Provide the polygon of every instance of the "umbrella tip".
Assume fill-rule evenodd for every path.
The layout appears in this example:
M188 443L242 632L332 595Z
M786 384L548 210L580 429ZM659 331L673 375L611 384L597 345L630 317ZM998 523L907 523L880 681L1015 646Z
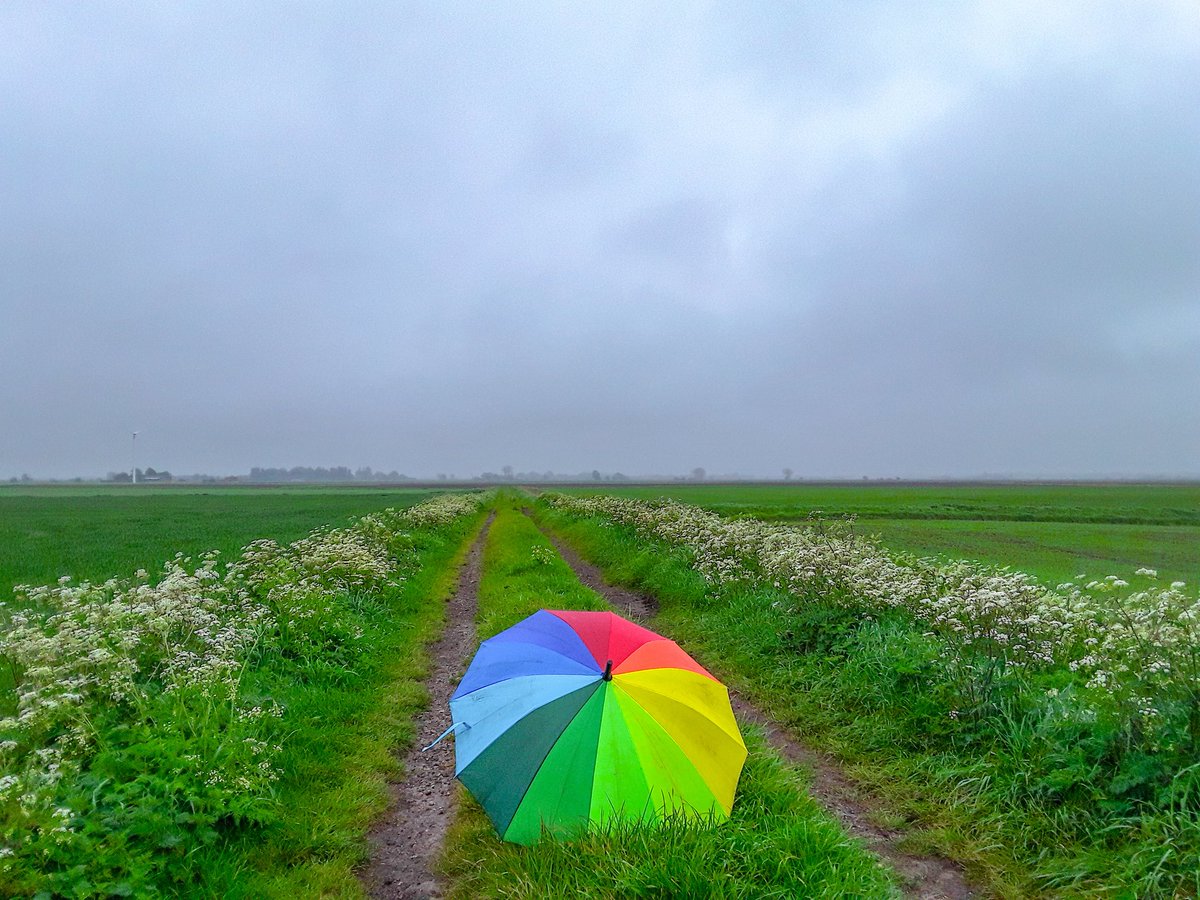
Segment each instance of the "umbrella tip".
M608 681L612 681L612 670L613 662L610 658L607 662L606 668L603 676L603 680Z

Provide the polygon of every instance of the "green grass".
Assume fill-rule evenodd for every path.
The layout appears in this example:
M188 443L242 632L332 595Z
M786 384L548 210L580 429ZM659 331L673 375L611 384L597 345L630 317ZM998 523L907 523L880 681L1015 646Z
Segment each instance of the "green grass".
M1200 582L1200 527L1151 525L1110 525L1087 523L908 520L871 520L861 522L857 531L878 535L888 547L943 559L968 558L1031 573L1050 587L1084 574L1088 580L1115 575L1142 587L1145 581L1132 574L1142 566L1157 569L1160 583L1181 580L1192 586Z
M287 641L274 643L270 652L255 649L244 660L238 683L238 702L284 710L267 741L282 746L274 762L281 775L267 793L246 796L255 811L213 816L210 799L185 778L201 745L189 729L203 730L193 716L182 722L119 718L103 723L93 710L98 729L97 749L79 776L63 787L62 805L87 814L73 848L89 850L82 859L55 858L52 864L0 874L0 895L33 895L30 884L53 884L55 896L106 896L113 891L148 896L183 894L204 897L363 897L357 870L368 856L367 830L389 802L388 782L401 775L397 752L413 740L412 716L427 704L425 647L443 630L446 598L454 586L455 571L482 519L482 512L440 528L416 527L391 536L387 549L399 562L398 576L376 591L340 594L322 600L333 631L316 618L302 617L292 623ZM11 803L0 805L1 831L24 822ZM385 505L401 505L393 495ZM340 636L359 631L352 641Z
M879 534L886 545L897 550L947 558L965 558L1028 572L1050 587L1083 573L1090 580L1114 574L1128 580L1136 568L1157 568L1161 581L1180 580L1193 584L1200 579L1200 485L1126 484L897 485L873 483L864 485L672 485L573 490L568 493L599 493L648 499L669 497L726 515L785 521L805 519L811 514L858 517L858 532Z
M389 804L388 782L403 776L399 755L413 741L413 717L429 703L423 682L429 671L425 648L442 632L445 602L454 588L457 569L481 524L479 518L444 533L417 532L419 568L394 594L375 598L361 598L353 614L368 634L351 670L331 669L297 675L294 664L267 662L250 680L250 689L272 697L287 708L295 729L288 734L279 764L284 774L277 790L278 820L272 827L195 858L197 895L218 898L363 897L357 869L366 862L368 829Z
M705 485L689 484L573 489L567 493L590 493L653 499L666 496L729 515L749 515L759 518L804 518L814 509L829 515L855 515L861 518L1001 520L1200 525L1200 484L894 484L874 482L865 484L823 485Z
M600 831L571 841L546 840L531 848L500 842L481 808L464 793L459 816L449 836L443 866L452 896L461 898L577 896L597 898L643 896L748 897L887 897L895 894L887 873L803 792L803 776L780 762L755 730L746 735L749 753L731 820L713 828L672 822L662 826L631 826ZM486 546L478 622L482 639L542 608L608 609L597 595L581 585L555 552L548 563L534 559L533 547L550 548L550 544L528 520L512 509L500 510Z
M479 591L478 633L481 640L500 632L541 609L609 610L609 606L596 594L583 586L536 527L509 502L502 501L492 526L484 549L483 570ZM555 561L551 563L541 562L533 556L533 547L542 547Z
M964 863L974 878L1002 896L1195 896L1200 887L1193 856L1200 848L1200 825L1179 800L1180 810L1132 808L1113 803L1103 760L1093 759L1095 747L1104 747L1101 729L1072 721L1016 717L979 733L949 714L959 701L937 674L937 647L899 614L869 619L815 605L801 616L788 612L795 602L781 592L761 587L712 587L691 567L688 555L640 538L628 529L547 509L541 502L536 513L615 581L651 591L662 603L658 624L702 657L706 665L803 738L843 758L852 774L885 801L890 818L910 826L907 842L914 849L931 849Z
M0 488L0 600L10 599L13 584L49 585L65 574L80 579L101 580L115 575L126 576L141 568L153 572L179 551L189 556L215 548L230 557L251 540L268 537L284 543L300 538L318 525L342 524L349 518L387 507L406 507L427 498L431 492L400 489L291 489L147 487L115 486L107 487Z

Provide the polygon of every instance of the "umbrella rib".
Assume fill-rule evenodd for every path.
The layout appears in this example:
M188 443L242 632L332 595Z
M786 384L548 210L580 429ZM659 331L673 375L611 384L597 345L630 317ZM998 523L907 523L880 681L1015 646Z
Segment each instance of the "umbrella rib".
M667 740L678 743L668 730L661 724L653 713L647 709L628 691L621 689L622 695L631 702L646 715L649 720L660 730ZM695 772L698 779L707 787L715 802L724 807L723 803L716 797L716 792L707 779L693 761L681 747L681 752L686 763ZM657 746L653 750L665 769L670 767L665 765L666 761L658 753ZM726 814L730 813L731 809L724 809Z
M574 675L599 675L599 668L590 671L581 662L558 651L535 644L527 644L558 657L565 661L584 668L584 671L563 671L555 674ZM524 672L518 674L498 677L493 681L473 686L470 691L460 694L456 693L450 698L454 700L460 700L471 695L477 691L514 678L537 676L540 672ZM459 686L468 679L471 674L469 666ZM518 642L508 642L514 644Z
M591 679L547 698L513 717L514 710L520 710L528 695L514 696L501 705L492 707L487 713L470 721L464 719L463 723L468 730L489 727L489 721L499 721L508 723L502 730L496 731L490 740L472 755L466 765L469 765L493 743L529 716L535 714L546 706L559 700L575 691L583 689L596 680L594 675L562 676L561 677ZM508 681L515 681L519 679L536 679L541 677L534 675L522 675L487 685L451 701L451 715L469 715L463 708L468 699L479 691L495 687ZM458 750L456 747L456 770L460 771L467 766L459 767L457 761ZM460 712L455 712L456 706Z
M558 742L575 721L583 709L594 695L595 691L585 700L567 722L554 741L550 742L545 753L519 796L519 798L513 808L513 813L506 825L504 831L506 832L519 811L528 794ZM516 726L521 720L517 720L512 727ZM500 832L502 840L504 832Z
M633 682L628 686L660 696L666 701L688 710L690 712L712 723L714 728L744 749L744 741L737 727L736 720L732 718L732 710L730 714L734 729L732 732L723 724L702 710L692 705L683 702L673 695L641 683ZM632 695L628 688L624 686L626 694Z

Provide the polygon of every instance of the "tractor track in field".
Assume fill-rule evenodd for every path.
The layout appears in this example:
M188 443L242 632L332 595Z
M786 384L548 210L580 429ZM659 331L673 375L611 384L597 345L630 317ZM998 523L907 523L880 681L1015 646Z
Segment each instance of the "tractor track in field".
M483 524L460 570L456 590L446 605L446 626L439 640L428 650L433 665L426 684L431 701L415 722L416 730L413 744L406 755L404 780L391 784L392 806L371 832L372 857L361 878L370 896L382 900L411 900L441 896L441 888L433 869L454 812L454 756L448 753L425 753L421 751L451 725L448 704L453 688L476 644L475 618L482 567L483 546L495 515L494 511Z
M859 789L833 757L799 741L737 691L730 689L730 699L737 719L762 730L768 741L785 759L810 771L812 778L808 789L809 795L835 817L852 836L858 839L900 875L905 896L921 900L966 900L981 894L967 882L964 870L958 863L943 857L908 853L898 846L905 834L876 824L883 805ZM608 583L600 569L580 557L578 553L532 519L529 508L523 510L555 547L583 584L602 596L616 608L627 611L640 624L649 624L658 610L657 601L650 596Z
M528 508L521 511L532 520L542 533L553 545L578 578L585 586L604 597L613 606L627 613L627 617L641 624L649 622L658 612L657 600L645 594L609 584L605 579L600 569L585 560L572 548L563 542L555 535L542 528L532 517Z

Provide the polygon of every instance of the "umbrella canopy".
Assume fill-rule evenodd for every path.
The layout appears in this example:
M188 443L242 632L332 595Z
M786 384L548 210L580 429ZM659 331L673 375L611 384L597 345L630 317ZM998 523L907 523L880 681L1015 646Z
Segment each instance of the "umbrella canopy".
M545 830L559 837L578 833L590 824L614 821L658 821L668 814L719 820L729 816L746 749L732 713L726 688L673 642L610 612L540 611L483 643L449 704L455 724L456 774L489 814L501 838L518 843L533 844Z

